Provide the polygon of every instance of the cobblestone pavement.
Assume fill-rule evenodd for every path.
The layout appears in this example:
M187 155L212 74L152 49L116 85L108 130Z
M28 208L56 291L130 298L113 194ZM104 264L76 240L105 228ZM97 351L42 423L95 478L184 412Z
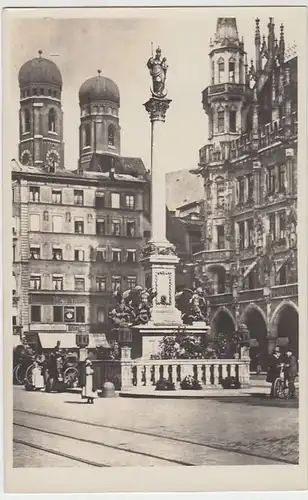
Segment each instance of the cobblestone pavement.
M148 466L159 465L197 465L220 464L224 465L280 463L282 459L295 464L298 460L298 410L295 404L274 404L255 397L240 398L165 400L119 398L99 399L92 405L83 404L78 394L54 394L26 392L22 387L14 387L14 420L16 424L14 430L14 467L86 466L90 464L76 462L69 457L59 456L40 451L36 446L73 456L81 456L86 460L99 462L97 466L142 465ZM32 412L46 415L46 417L36 417ZM23 442L32 443L34 447L27 447ZM39 429L49 431L42 434Z

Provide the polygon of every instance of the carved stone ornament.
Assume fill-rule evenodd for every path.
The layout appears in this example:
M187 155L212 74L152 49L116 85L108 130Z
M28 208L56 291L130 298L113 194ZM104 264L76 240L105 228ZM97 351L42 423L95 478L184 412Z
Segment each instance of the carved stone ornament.
M166 118L166 113L169 107L171 100L169 99L153 97L151 99L144 104L146 110L149 114L151 122L158 121L160 121L165 122Z
M157 245L153 243L151 243L144 248L142 250L143 257L146 257L150 255L168 255L166 256L172 255L176 255L176 249L174 245L162 246Z

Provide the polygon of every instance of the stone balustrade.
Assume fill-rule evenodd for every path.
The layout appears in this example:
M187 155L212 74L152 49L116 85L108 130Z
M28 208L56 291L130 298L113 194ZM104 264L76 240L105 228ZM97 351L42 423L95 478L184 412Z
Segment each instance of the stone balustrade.
M130 370L126 370L125 377L122 377L122 388L145 387L155 386L156 382L162 377L174 383L175 387L179 388L181 383L186 376L190 375L200 382L204 388L216 388L220 386L222 380L229 376L233 376L238 379L242 387L249 386L250 380L250 358L245 359L202 359L188 360L184 359L156 360L130 360Z

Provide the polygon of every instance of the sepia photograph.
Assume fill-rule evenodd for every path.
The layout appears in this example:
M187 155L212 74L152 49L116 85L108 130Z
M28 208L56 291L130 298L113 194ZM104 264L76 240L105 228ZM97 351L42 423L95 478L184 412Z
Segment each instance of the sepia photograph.
M50 475L49 492L53 492L53 470L73 479L64 491L76 492L82 475L103 467L102 490L110 468L116 468L122 478L150 471L151 477L185 476L198 471L201 488L207 489L200 467L214 466L218 486L225 471L241 470L240 477L264 471L276 481L274 489L285 489L292 475L294 490L302 484L301 466L306 466L299 433L300 407L305 381L299 375L305 363L300 332L302 310L305 306L305 254L298 228L307 218L300 216L298 200L305 182L298 165L305 168L305 143L298 140L304 130L306 100L300 101L299 84L305 85L303 42L306 31L306 11L303 7L213 8L97 9L97 16L89 9L8 9L4 16L4 111L8 125L4 133L3 232L5 284L4 327L7 400L7 467L11 492L47 492L42 473ZM17 486L18 475L29 480L27 487ZM136 478L127 491L139 490ZM115 480L114 491L125 489ZM35 470L39 481L30 481Z

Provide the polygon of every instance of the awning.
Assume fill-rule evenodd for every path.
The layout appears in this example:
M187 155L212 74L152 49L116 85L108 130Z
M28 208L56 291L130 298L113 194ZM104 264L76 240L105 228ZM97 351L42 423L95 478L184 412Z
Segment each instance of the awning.
M60 341L60 349L74 349L78 348L76 341L76 333L60 333L56 334L52 333L44 333L46 332L38 334L42 348L45 349L53 349L56 345L57 341ZM89 344L88 348L92 349L98 347L111 348L106 338L106 334L100 334L102 333L94 334L89 333Z

